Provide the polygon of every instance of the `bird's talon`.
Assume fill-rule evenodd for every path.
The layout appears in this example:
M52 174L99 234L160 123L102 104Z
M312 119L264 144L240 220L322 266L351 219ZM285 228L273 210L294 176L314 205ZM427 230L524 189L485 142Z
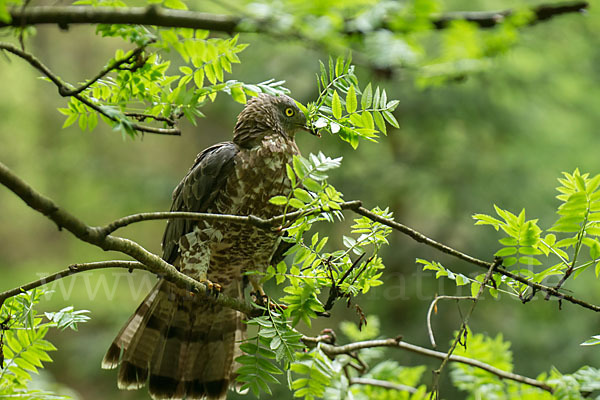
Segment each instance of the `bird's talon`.
M204 280L200 280L200 284L201 283L205 285L207 290L206 294L212 296L218 296L218 294L222 292L222 287L220 284L212 282L212 281L206 279Z

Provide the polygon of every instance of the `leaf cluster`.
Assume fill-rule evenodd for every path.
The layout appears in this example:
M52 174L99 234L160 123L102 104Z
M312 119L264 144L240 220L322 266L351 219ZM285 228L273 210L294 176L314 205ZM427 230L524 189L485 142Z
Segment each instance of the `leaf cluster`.
M53 344L46 340L45 337L51 327L56 327L62 329L69 327L76 330L77 323L86 321L90 318L86 316L87 310L75 310L71 307L67 307L55 313L45 313L45 318L49 321L44 323L44 318L37 313L35 307L40 301L46 291L35 289L10 298L3 304L0 310L0 396L42 399L60 399L65 398L46 391L29 389L32 378L31 373L38 374L40 369L44 368L43 362L52 362L49 352L56 350Z
M232 72L232 65L240 62L238 54L246 48L248 44L238 44L238 35L231 38L209 37L209 31L180 28L153 28L125 25L98 25L97 34L106 37L120 37L137 45L139 49L126 52L120 49L105 67L106 74L80 84L85 88L79 95L99 109L93 109L75 96L70 98L67 107L58 110L67 117L63 127L67 127L78 121L80 129L94 130L98 122L98 116L115 129L130 136L136 136L137 132L133 125L134 120L154 122L168 128L175 126L177 120L184 117L196 125L196 119L204 116L200 109L209 102L214 101L219 93L227 93L235 101L244 104L249 96L256 96L259 92L277 95L289 92L282 81L270 80L256 84L248 84L235 80L226 80L225 75ZM179 54L183 65L179 67L177 73L173 73L170 60L165 58L171 51ZM79 4L119 6L126 6L121 2L89 1L85 0Z
M249 389L257 397L261 391L268 394L272 394L269 384L280 384L279 380L274 376L282 374L282 369L277 364L288 370L291 364L296 358L296 352L303 349L304 345L300 340L302 335L290 327L284 315L267 309L267 315L251 319L247 324L258 328L256 336L248 339L241 345L241 350L246 353L236 358L236 362L242 365L238 368L236 381L242 384L241 390Z
M317 75L317 84L319 95L316 101L308 104L306 108L307 118L309 122L315 129L337 135L356 149L360 138L374 142L380 133L387 134L386 121L395 128L399 128L399 124L392 113L399 104L399 100L388 100L386 91L377 87L373 91L371 83L367 84L361 92L358 81L354 71L354 67L351 63L352 59L349 55L347 58L339 57L335 61L330 57L327 69L320 61L320 75Z
M557 210L558 218L545 233L539 226L537 219L527 220L524 209L517 215L494 205L496 213L500 218L493 217L485 214L475 214L476 225L489 225L503 232L505 236L498 240L502 246L494 255L503 257L503 266L513 267L512 271L538 284L553 275L562 276L564 281L571 276L576 277L594 264L596 277L600 274L600 243L598 239L600 235L600 174L593 177L576 169L573 173L563 172L563 177L559 179L557 199L561 202ZM525 285L505 278L505 283L521 296L529 288ZM538 258L543 256L555 258L559 262L545 266ZM587 248L587 256L582 252Z

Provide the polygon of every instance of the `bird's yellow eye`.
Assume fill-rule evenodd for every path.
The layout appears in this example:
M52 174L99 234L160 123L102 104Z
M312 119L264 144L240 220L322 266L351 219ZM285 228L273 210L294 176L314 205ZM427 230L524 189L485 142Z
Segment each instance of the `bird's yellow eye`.
M293 108L289 107L285 109L285 115L289 117L290 117L294 115L295 111Z

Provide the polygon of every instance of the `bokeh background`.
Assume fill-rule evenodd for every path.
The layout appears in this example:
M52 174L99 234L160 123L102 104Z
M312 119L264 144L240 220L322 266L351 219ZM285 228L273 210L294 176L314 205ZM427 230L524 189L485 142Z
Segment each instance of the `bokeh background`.
M392 131L377 144L362 143L356 151L335 137L298 137L302 153L322 151L329 156L344 156L343 167L331 174L330 181L349 199L361 199L367 207L390 207L397 220L437 240L482 259L491 260L498 247L496 231L473 225L473 213L493 213L493 203L517 213L523 208L546 229L555 221L557 179L562 171L600 173L600 12L593 6L587 15L568 15L522 30L519 44L484 71L436 88L417 88L410 71L400 71L387 80L359 67L359 77L384 85L391 97L402 100L396 114L402 129ZM20 59L0 58L0 160L34 187L89 224L101 225L128 214L169 209L171 192L201 150L213 143L229 139L241 106L224 95L202 110L208 116L195 127L184 123L182 137L148 135L132 141L102 124L93 132L81 132L76 125L62 130L63 116L55 110L65 104L53 85L36 78L40 75ZM68 305L91 311L91 322L79 326L79 331L53 332L49 338L59 349L39 379L58 386L57 392L83 399L146 398L146 391L117 393L115 372L100 370L100 361L113 338L156 279L149 274L107 270L81 274L49 285L54 290L40 308L54 311ZM600 349L578 346L600 330L598 315L567 303L547 302L538 297L526 305L504 294L497 300L487 296L478 305L470 323L472 330L494 336L500 333L512 344L516 372L533 377L553 366L567 374L586 364L600 368ZM420 271L415 258L435 259L454 271L474 276L483 270L450 258L395 232L383 255L387 268L383 276L384 284L357 300L367 315L379 315L383 336L403 335L405 341L428 347L425 313L435 294L468 294L468 290ZM6 189L0 188L0 291L77 263L113 259L119 256L82 243L27 206ZM241 54L242 64L234 66L234 78L250 83L273 78L286 80L294 98L304 103L317 97L314 77L324 53L299 43L248 34L239 40L252 45ZM94 28L73 26L66 33L55 27L41 27L27 47L64 79L73 83L94 75L123 43L117 40L96 38ZM433 324L442 349L462 322L455 303L441 303ZM159 253L164 221L139 223L118 232ZM568 285L581 299L600 304L599 284L590 270ZM355 313L338 303L331 318L319 320L311 329L300 327L308 335L326 327L336 328L341 320L357 321ZM503 9L518 2L490 1L448 1L445 10ZM411 353L390 350L389 357L405 365L425 364L433 368L439 363ZM348 223L317 227L331 236L331 245L339 245ZM447 398L461 398L460 394L447 389Z

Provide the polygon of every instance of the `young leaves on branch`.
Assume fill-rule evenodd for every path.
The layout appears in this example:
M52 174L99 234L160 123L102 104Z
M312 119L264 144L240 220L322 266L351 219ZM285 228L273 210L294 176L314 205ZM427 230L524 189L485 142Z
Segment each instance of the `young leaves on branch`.
M399 104L399 100L388 100L386 91L377 87L373 90L370 82L361 90L350 58L338 57L335 62L330 56L327 69L320 61L320 73L317 77L317 86L320 94L315 102L307 104L306 112L309 123L317 130L337 135L356 149L360 138L374 142L380 133L387 134L386 121L395 128L399 128L398 122L392 113Z
M241 349L245 354L236 358L236 361L242 365L237 371L238 376L236 380L242 384L241 390L250 389L256 397L261 391L271 395L269 384L280 384L279 380L274 376L281 374L282 370L273 363L279 364L288 371L290 365L296 358L296 353L305 347L300 340L302 335L290 327L284 314L277 313L269 309L268 315L255 318L249 321L247 325L257 327L256 336L248 339L241 345Z
M56 313L44 313L49 322L43 322L44 318L38 315L35 307L45 292L39 288L7 299L0 309L0 397L11 397L45 399L60 399L65 398L48 392L29 389L32 378L31 373L38 374L38 370L43 368L43 363L52 361L48 353L57 349L44 338L51 327L56 327L63 329L70 327L76 330L78 322L85 322L90 318L86 316L87 310L75 310L71 307L67 307Z
M544 237L537 219L526 220L524 209L518 216L494 205L498 218L483 214L473 215L477 225L491 225L497 230L502 230L506 236L498 240L503 247L494 254L503 257L503 266L508 267L517 266L511 271L518 273L534 282L539 283L548 277L554 275L562 275L561 284L572 275L576 277L594 264L596 277L600 274L600 208L600 174L592 177L587 173L583 174L576 170L571 174L563 171L563 177L559 178L560 186L556 188L560 193L557 197L561 202L557 211L559 218L548 230ZM508 279L504 280L521 295L528 289L526 285ZM545 267L538 258L543 255L557 259L556 263ZM587 247L587 255L581 252Z

